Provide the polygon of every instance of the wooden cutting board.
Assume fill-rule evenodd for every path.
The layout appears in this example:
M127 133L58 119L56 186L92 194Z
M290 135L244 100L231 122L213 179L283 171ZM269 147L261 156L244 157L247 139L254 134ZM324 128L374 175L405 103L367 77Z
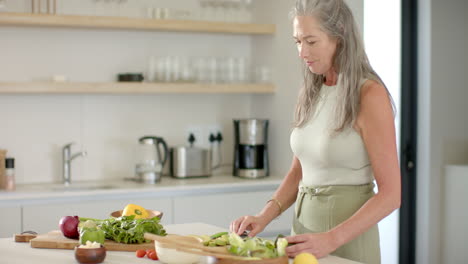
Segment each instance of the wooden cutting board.
M218 259L216 263L221 264L287 264L290 262L289 261L288 257L284 256L286 257L281 257L269 259L255 260L243 260L223 259Z
M47 233L39 235L35 238L30 240L31 247L36 248L63 249L72 249L79 244L78 240L67 238L58 230ZM108 251L129 251L133 252L139 249L154 249L154 242L147 243L141 244L128 244L118 243L114 241L110 240L106 240L104 245Z

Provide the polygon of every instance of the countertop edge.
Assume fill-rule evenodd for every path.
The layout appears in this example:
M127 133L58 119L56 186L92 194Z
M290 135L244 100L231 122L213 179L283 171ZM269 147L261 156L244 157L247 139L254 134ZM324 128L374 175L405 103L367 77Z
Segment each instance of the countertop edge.
M194 179L184 180L170 179L163 185L142 185L139 187L126 187L111 189L101 189L74 191L55 191L21 192L6 192L0 193L0 206L30 205L48 203L58 203L78 201L103 200L111 200L117 198L167 198L204 195L224 193L247 192L252 192L274 190L278 187L283 178L276 176L270 176L266 178L258 179L244 179L226 175L224 176L217 176L210 183L210 179L198 180Z

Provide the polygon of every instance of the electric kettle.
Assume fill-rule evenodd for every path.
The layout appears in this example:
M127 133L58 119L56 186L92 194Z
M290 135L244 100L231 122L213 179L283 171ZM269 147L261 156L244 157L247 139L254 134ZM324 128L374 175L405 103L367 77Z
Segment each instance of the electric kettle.
M136 175L136 180L142 182L154 184L160 180L162 172L164 165L168 159L169 153L167 145L163 138L154 136L144 136L139 139L139 160L136 165L135 171Z

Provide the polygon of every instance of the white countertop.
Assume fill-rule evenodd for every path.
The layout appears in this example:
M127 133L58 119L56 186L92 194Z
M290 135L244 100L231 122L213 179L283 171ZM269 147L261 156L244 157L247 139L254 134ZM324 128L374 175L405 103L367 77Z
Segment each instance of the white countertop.
M158 198L191 195L195 193L211 194L220 193L270 190L278 187L282 180L282 176L273 176L257 179L248 179L236 177L229 175L212 175L214 176L203 178L197 178L179 179L168 177L163 177L160 182L153 184L138 183L136 182L110 179L106 181L84 182L73 182L69 188L60 183L54 184L42 184L44 183L19 185L14 192L0 191L0 205L19 205L41 203L58 198L66 199L70 201L75 200L85 201L86 200L93 200L97 198L104 199L114 196L118 196L122 198L129 197L134 197L136 193L140 197L153 197Z
M45 249L31 248L28 243L15 243L12 238L2 238L0 241L0 264L22 264L26 263L45 264L52 264L56 263L65 264L76 264L77 262L74 257L74 250L54 249ZM165 226L168 233L181 234L181 235L196 234L210 234L227 230L214 226L201 223L190 223L192 224L169 225ZM151 260L147 258L137 258L134 252L124 252L108 251L105 261L102 263L122 264L135 263L152 263L156 264L161 262ZM360 263L333 256L329 256L319 260L319 264L358 264ZM291 259L289 263L293 263Z

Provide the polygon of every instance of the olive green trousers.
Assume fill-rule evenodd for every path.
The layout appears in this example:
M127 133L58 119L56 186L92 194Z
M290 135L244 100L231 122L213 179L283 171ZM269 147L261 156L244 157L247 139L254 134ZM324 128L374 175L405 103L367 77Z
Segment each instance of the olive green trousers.
M295 207L295 214L293 222L292 235L299 234L325 232L333 228L352 216L368 199L375 195L373 190L374 183L362 185L343 185L321 186L317 187L300 185ZM330 254L340 257L368 264L380 264L380 250L378 225L376 225L367 231L348 243L339 248Z

